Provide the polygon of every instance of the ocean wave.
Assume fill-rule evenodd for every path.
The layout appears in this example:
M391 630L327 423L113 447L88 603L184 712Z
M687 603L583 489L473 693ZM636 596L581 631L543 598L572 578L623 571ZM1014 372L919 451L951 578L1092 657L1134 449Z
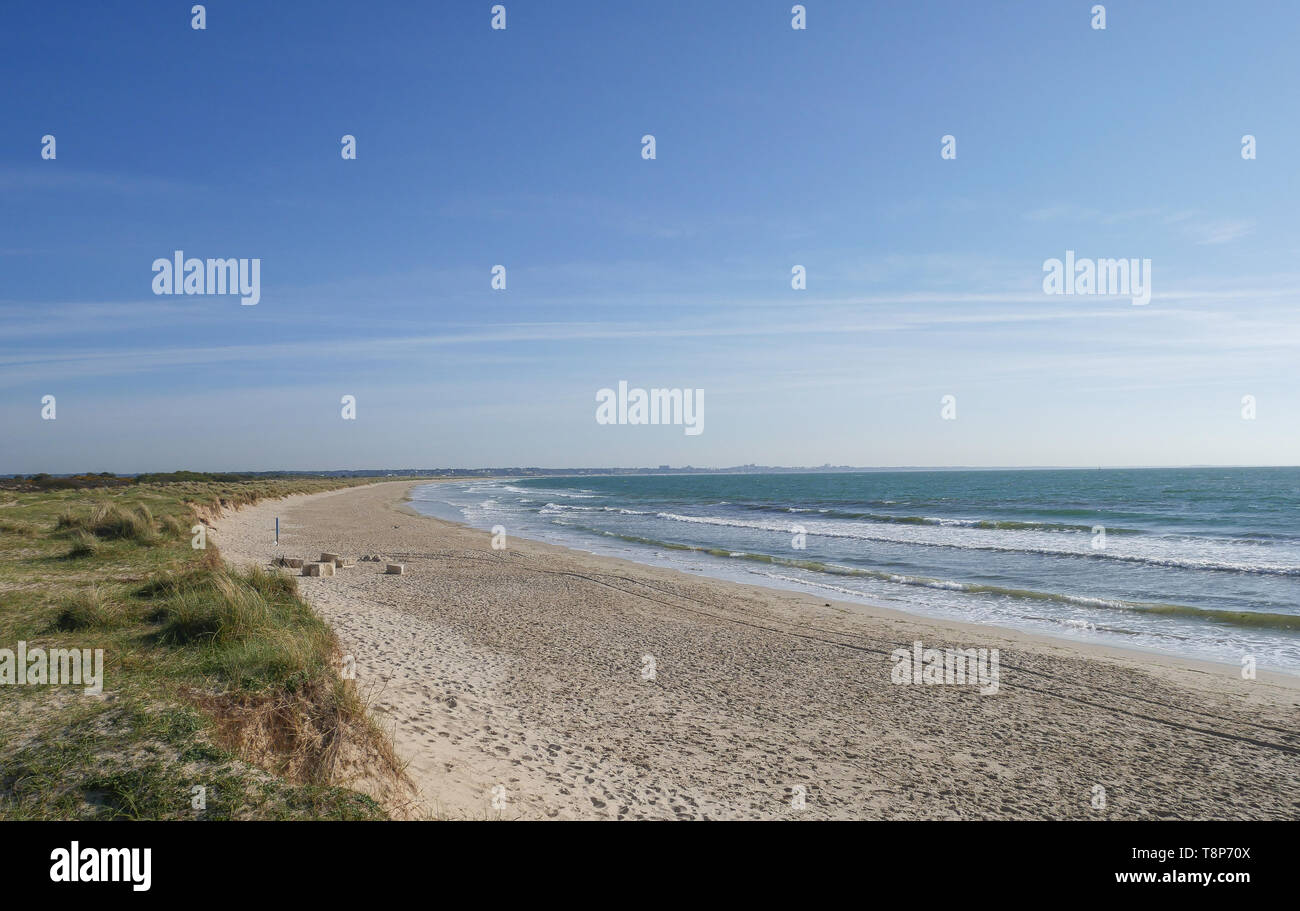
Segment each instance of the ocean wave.
M1235 611L1175 604L1137 601L1034 590L935 578L860 567L851 567L821 561L780 557L766 554L669 542L643 536L624 534L576 525L569 525L580 530L661 549L690 552L747 561L832 576L855 578L930 589L1043 603L1053 603L1099 610L1123 611L1137 614L1169 616L1193 620L1214 622L1242 628L1300 631L1300 616L1260 611ZM822 581L755 569L755 574L784 581L814 586L862 598L864 592Z
M556 513L573 511L584 512L603 512L627 515L640 515L644 516L655 515L653 512L632 510L619 507L605 506L583 506L571 504L557 504L548 502L538 511L538 515L552 515Z
M1300 631L1300 616L1268 612L1236 611L1171 604L1140 602L1017 589L974 583L965 583L914 576L906 576L882 571L840 567L846 575L863 576L899 584L976 594L982 594L1034 601L1046 601L1096 609L1123 611L1152 615L1174 616L1186 619L1214 622L1245 628ZM862 593L844 587L777 573L759 572L764 576L802 584L810 584L862 597ZM1095 621L1072 621L1070 625L1086 625L1095 630Z
M964 583L895 574L881 571L850 568L842 568L847 575L866 576L896 583L953 591L1001 596L1025 600L1048 601L1092 608L1174 616L1222 623L1239 627L1287 630L1300 630L1300 616L1263 612L1232 611L1194 607L1183 605L1138 602L1006 588L975 583ZM811 585L861 597L863 593L840 586L777 573L758 572L758 574L785 581ZM1073 625L1090 621L1074 621Z
M537 488L521 488L505 484L501 489L514 493L525 494L543 494L547 496L555 496L563 498L582 499L590 499L599 498L604 496L591 491L574 492Z
M1101 521L1089 524L1050 522L1030 520L983 519L904 515L812 507L783 507L766 504L747 504L743 508L754 511L797 514L816 513L819 517L911 525L924 525L1001 530L1076 532L1091 534L1095 525L1104 525L1107 535L1139 535L1144 533L1141 529L1119 526L1109 526Z
M859 529L817 527L806 529L807 535L898 544L1008 553L1023 553L1131 563L1186 569L1290 576L1300 574L1300 566L1281 564L1236 562L1205 557L1195 558L1148 554L1118 553L1112 550L1079 550L1061 547L980 543L975 541L931 540L883 535ZM787 534L793 532L790 524L779 524L711 516L691 516L668 512L657 512L655 517L686 523L749 529Z

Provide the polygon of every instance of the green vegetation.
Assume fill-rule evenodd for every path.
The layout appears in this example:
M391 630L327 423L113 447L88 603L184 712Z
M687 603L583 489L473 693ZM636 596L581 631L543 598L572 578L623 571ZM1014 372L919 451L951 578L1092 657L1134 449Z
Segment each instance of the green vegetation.
M134 485L153 485L187 483L232 484L287 480L297 482L359 480L379 480L380 472L363 472L340 474L315 474L299 472L198 472L185 470L165 473L149 473L132 476L119 476L112 472L88 473L66 476L55 476L45 473L23 476L0 477L0 490L21 491L35 491L130 487Z
M0 647L104 649L103 692L95 696L76 685L0 686L0 819L137 818L384 818L387 812L371 798L344 786L348 774L399 786L403 775L386 737L373 725L351 682L340 679L337 645L331 630L298 595L295 578L272 570L235 571L224 564L209 539L206 551L191 547L191 528L221 509L269 498L326 490L369 481L305 478L216 480L207 477L116 485L0 490ZM207 808L191 805L201 787Z

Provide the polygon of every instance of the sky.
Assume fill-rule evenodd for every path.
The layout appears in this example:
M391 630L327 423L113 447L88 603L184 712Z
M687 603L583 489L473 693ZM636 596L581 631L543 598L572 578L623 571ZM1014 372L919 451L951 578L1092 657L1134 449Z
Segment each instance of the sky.
M1300 462L1300 228L1296 221L1300 4L1144 0L1105 3L1106 29L1093 29L1093 1L809 0L804 30L792 29L792 3L757 0L636 3L506 0L506 28L492 29L492 2L207 2L205 29L192 29L191 1L8 4L0 18L0 473L426 467L736 465L980 466L1293 465ZM244 307L236 295L155 295L153 263L180 250L188 257L260 259L260 302ZM628 386L703 390L703 430L597 423L597 390ZM1044 263L1074 256L1150 260L1151 297L1045 294ZM492 289L493 266L505 266L506 289ZM356 159L341 156L343 135L355 136ZM355 396L355 419L343 418L342 396ZM1242 157L1244 135L1255 136L1256 158ZM806 269L806 289L792 288L794 266Z

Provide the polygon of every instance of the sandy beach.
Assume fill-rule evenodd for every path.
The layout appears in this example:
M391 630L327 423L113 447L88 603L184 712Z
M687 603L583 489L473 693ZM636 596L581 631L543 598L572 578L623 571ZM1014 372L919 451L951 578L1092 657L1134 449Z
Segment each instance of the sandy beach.
M213 535L227 561L264 565L276 556L316 558L325 550L356 558L376 553L406 565L406 575L384 575L382 564L360 562L330 578L300 578L301 591L336 631L380 722L391 731L420 797L402 815L440 818L691 819L1292 819L1300 817L1300 679L1263 672L1247 681L1236 668L1059 641L992 627L927 620L894 611L704 578L511 537L505 550L493 550L489 533L415 514L403 504L412 481L379 484L267 502L222 516ZM919 641L927 648L997 648L1000 660L998 692L983 695L975 685L903 685L893 682L891 653ZM281 521L281 545L273 545L275 517Z

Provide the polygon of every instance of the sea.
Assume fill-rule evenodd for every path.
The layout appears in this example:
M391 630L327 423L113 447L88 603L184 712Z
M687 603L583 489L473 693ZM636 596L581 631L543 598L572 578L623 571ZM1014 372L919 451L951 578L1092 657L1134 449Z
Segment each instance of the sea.
M578 476L472 480L421 485L412 492L415 510L489 531L499 525L512 535L719 578L822 595L828 599L883 606L918 615L999 626L1070 639L1300 674L1300 468L1181 468L1163 469L895 471Z

